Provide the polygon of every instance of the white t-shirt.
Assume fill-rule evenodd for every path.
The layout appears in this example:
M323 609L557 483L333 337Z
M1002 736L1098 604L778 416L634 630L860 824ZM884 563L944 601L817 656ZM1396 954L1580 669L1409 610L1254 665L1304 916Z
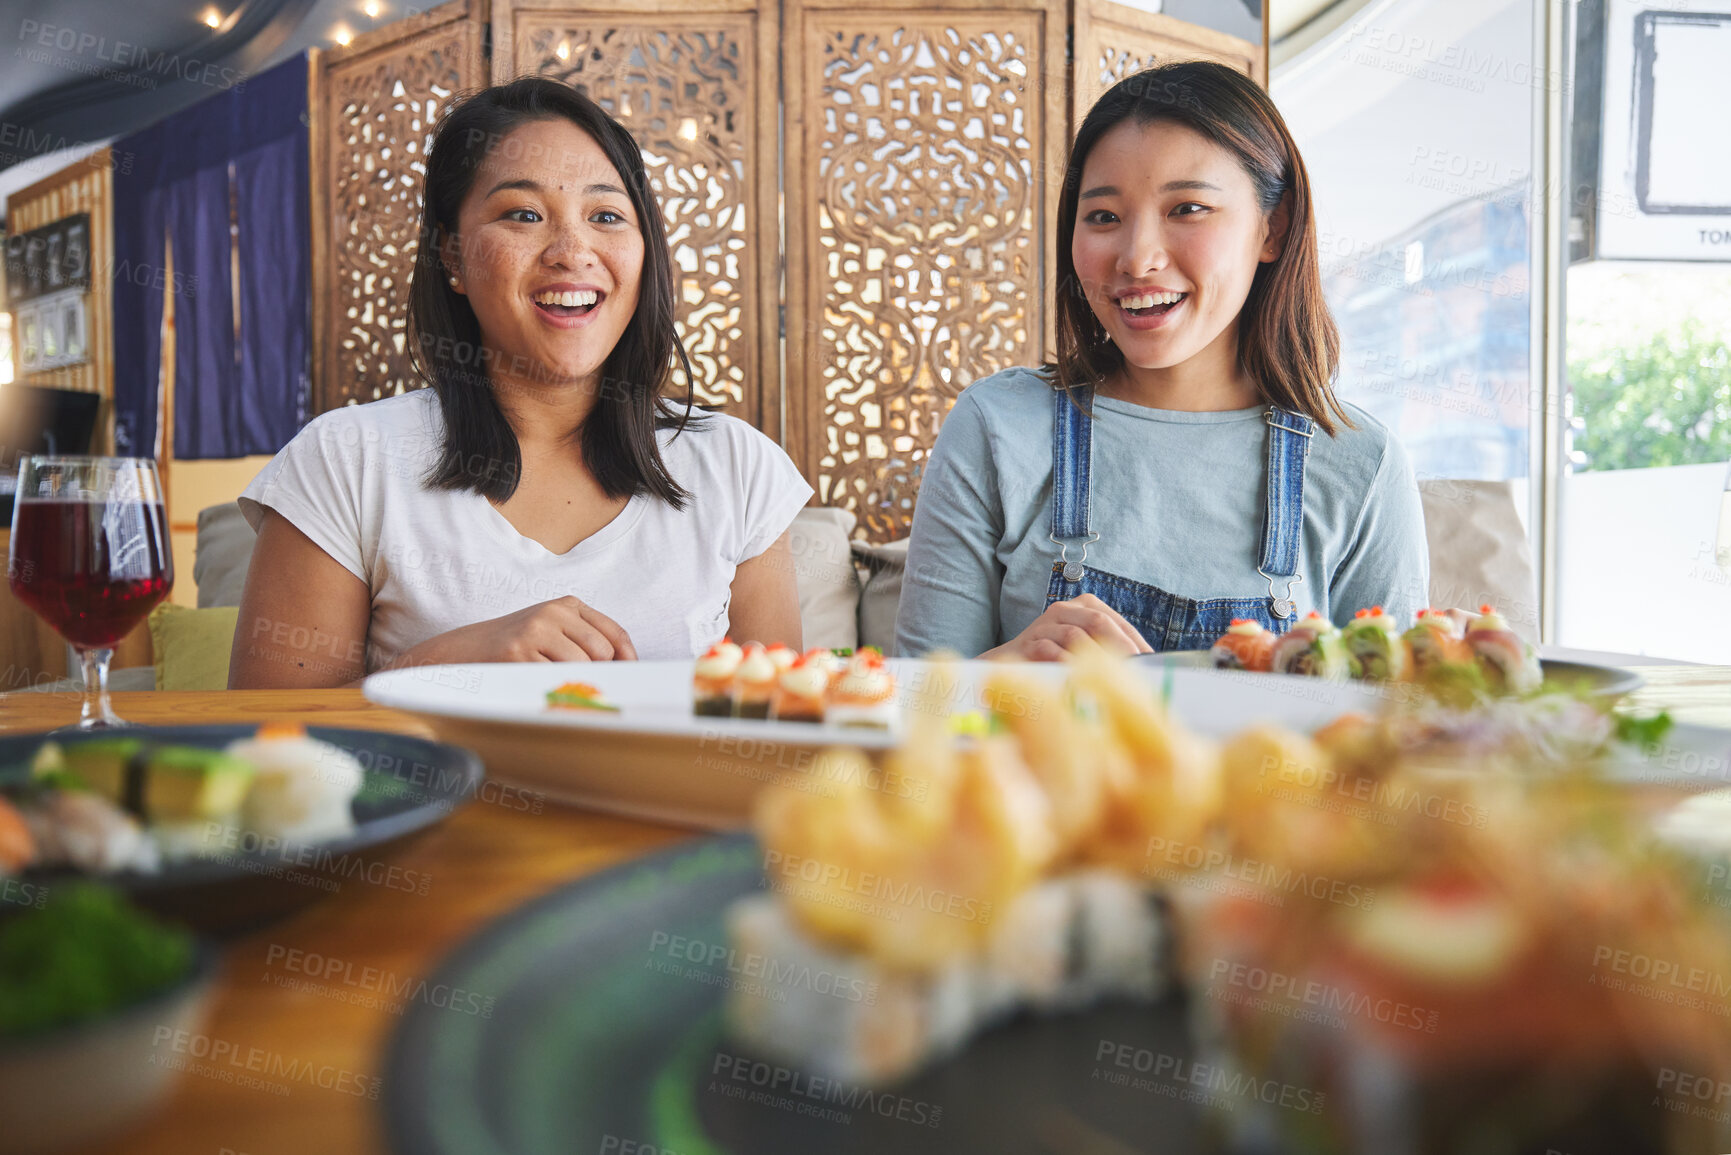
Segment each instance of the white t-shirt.
M561 556L518 532L486 498L472 492L424 488L421 480L441 455L443 422L434 391L422 389L376 402L329 411L308 424L257 476L238 500L242 512L256 531L268 506L370 587L369 668L437 634L571 594L622 625L642 659L691 658L725 635L735 567L771 547L813 493L784 451L749 424L715 413L675 434L672 429L657 432L664 464L689 497L683 512L649 495L635 495L611 522Z

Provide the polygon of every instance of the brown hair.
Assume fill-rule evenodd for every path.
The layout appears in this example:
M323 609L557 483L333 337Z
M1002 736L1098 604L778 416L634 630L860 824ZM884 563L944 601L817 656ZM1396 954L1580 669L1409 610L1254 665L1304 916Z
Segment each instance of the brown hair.
M1082 122L1070 154L1058 208L1056 303L1057 361L1048 368L1057 389L1096 386L1123 366L1122 352L1110 341L1088 302L1075 269L1071 251L1084 163L1102 136L1126 119L1144 126L1158 121L1178 122L1232 153L1250 176L1262 213L1271 213L1285 200L1290 219L1279 257L1259 265L1240 314L1237 361L1267 401L1309 417L1332 436L1338 422L1353 427L1331 387L1339 362L1339 336L1323 296L1309 180L1297 147L1272 100L1253 80L1226 65L1205 61L1184 61L1151 68L1120 81L1097 101Z
M459 211L488 155L519 127L534 121L565 119L593 138L624 182L643 237L644 255L636 310L603 365L596 403L579 430L581 456L605 494L612 499L644 494L684 509L688 495L667 470L656 435L659 428L701 428L704 416L691 410L692 367L676 331L672 266L662 214L635 139L594 101L576 89L545 77L527 76L470 94L454 105L435 129L427 160L418 249L409 292L410 353L417 372L437 394L444 420L444 446L424 481L428 488L474 492L500 503L512 497L521 474L521 446L494 397L480 324L467 298L451 289L440 257L444 240L455 235ZM676 362L683 369L688 391L681 407L662 395Z

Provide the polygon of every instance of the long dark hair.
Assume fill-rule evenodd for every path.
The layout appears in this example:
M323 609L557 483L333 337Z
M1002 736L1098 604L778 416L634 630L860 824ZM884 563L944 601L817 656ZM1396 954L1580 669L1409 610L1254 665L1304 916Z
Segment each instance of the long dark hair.
M645 247L637 310L601 369L601 389L579 432L582 458L607 496L617 498L646 493L681 509L689 496L666 471L655 431L691 422L692 367L675 329L672 266L661 209L649 183L638 146L627 130L584 94L548 78L528 76L461 98L437 126L427 156L418 250L410 288L409 334L413 367L437 394L445 423L442 456L430 469L424 483L431 488L472 491L500 503L514 494L521 472L520 446L494 395L479 323L468 299L449 285L441 254L456 232L459 211L482 164L509 134L527 122L566 119L593 138L621 177L636 212ZM686 377L687 397L683 410L663 397L676 357Z
M1241 311L1236 354L1239 365L1267 401L1309 417L1332 436L1337 422L1353 427L1331 386L1339 363L1339 337L1323 296L1310 185L1299 151L1271 98L1253 80L1228 66L1208 61L1185 61L1154 67L1121 80L1096 102L1080 126L1070 154L1058 208L1056 248L1056 362L1049 368L1056 388L1095 387L1123 366L1123 353L1110 341L1086 298L1074 266L1072 248L1083 168L1092 149L1107 132L1128 119L1143 125L1165 120L1180 123L1234 154L1251 179L1262 213L1270 214L1285 201L1290 218L1279 257L1259 265Z

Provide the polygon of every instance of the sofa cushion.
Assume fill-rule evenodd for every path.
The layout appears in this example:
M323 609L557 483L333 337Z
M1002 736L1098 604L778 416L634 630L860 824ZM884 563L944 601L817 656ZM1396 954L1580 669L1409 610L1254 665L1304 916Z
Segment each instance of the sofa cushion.
M227 688L232 643L238 617L238 608L230 606L194 609L166 602L153 610L148 619L154 654L154 688L160 690L221 690Z
M797 514L789 530L789 542L798 588L803 640L806 647L852 648L859 644L857 617L861 585L848 542L855 523L855 515L849 510L826 507L806 507Z
M198 514L193 578L197 588L197 605L201 608L239 606L256 536L235 502L205 508Z
M875 646L887 655L894 655L896 617L902 590L908 545L908 538L882 544L853 543L854 554L865 568L868 575L859 602L858 646Z
M1536 644L1539 630L1537 587L1530 542L1518 511L1511 482L1428 479L1419 482L1430 560L1430 604L1437 607L1476 610L1483 604L1493 604L1522 638Z

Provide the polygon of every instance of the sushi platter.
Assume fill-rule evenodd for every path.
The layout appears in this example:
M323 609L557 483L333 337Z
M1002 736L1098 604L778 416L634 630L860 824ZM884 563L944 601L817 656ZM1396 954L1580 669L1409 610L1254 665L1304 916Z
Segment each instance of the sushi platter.
M224 933L255 927L348 887L378 884L413 893L425 883L387 860L395 847L439 821L482 791L484 774L479 758L465 750L415 737L384 732L287 726L204 725L128 728L113 736L15 735L0 738L0 832L17 836L0 850L22 850L4 864L16 884L46 894L61 880L96 877L119 888L141 906L199 930Z
M887 659L882 674L894 684L888 713L872 726L698 713L693 662L482 664L391 671L370 676L362 687L370 701L423 717L442 740L477 751L494 777L536 790L557 801L639 817L711 829L743 828L753 799L764 785L793 775L821 779L845 772L824 752L841 745L876 756L897 746L910 718L942 717L962 728L999 703L988 687L995 663ZM1139 671L1186 721L1203 734L1226 735L1251 718L1311 728L1352 709L1373 709L1379 700L1374 686L1250 676L1223 679L1211 671L1152 666ZM1060 666L1029 665L1028 677L1056 682L1064 676ZM572 699L602 708L567 708Z

